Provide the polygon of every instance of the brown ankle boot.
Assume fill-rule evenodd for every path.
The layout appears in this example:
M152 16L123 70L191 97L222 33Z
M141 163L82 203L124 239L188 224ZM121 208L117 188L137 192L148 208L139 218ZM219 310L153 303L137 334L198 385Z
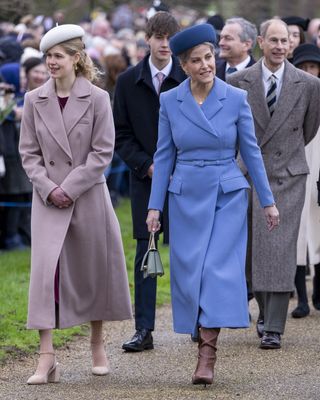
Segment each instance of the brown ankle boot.
M200 334L198 348L198 361L196 369L192 377L192 384L212 384L213 380L214 370L214 366L216 359L216 347L217 339L221 328L200 328Z

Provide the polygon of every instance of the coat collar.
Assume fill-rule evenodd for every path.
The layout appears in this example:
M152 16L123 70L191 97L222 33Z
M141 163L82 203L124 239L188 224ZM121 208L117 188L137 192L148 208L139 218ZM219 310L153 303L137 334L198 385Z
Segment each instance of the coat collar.
M262 137L258 138L260 146L264 145L274 134L287 118L289 114L301 96L303 89L303 85L295 67L294 67L285 59L285 66L282 87L275 111L271 119L265 98L262 77L262 58L259 61L247 70L244 70L243 76L240 80L240 87L248 91L248 99L255 119L265 133Z
M190 90L190 78L181 83L177 89L177 99L180 103L180 109L187 119L191 121L197 126L214 135L218 136L218 132L214 128L210 121L214 116L223 106L222 100L226 98L227 84L215 76L215 82L203 106L203 111L197 104Z
M54 80L50 79L39 89L38 98L35 102L35 107L38 111L40 116L51 134L55 139L59 145L70 158L73 156L69 145L68 136L72 129L85 113L90 105L91 101L89 97L91 93L91 83L86 79L82 77L78 77L75 81L63 113L61 112L56 93Z

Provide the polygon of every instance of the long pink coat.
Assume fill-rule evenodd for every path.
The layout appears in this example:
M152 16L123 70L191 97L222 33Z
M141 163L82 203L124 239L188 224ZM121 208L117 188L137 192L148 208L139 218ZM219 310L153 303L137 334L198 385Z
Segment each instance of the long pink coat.
M69 98L62 114L59 106L52 79L42 86L26 95L21 130L20 151L24 168L33 185L31 271L29 295L28 328L35 329L64 328L94 320L120 320L132 318L127 275L119 225L112 206L103 173L112 158L114 143L114 127L109 98L106 92L92 85L87 79L81 77L76 79ZM69 208L61 209L47 203L48 194L59 185L74 202ZM59 286L59 313L55 313L54 286L54 277L58 260L60 273Z

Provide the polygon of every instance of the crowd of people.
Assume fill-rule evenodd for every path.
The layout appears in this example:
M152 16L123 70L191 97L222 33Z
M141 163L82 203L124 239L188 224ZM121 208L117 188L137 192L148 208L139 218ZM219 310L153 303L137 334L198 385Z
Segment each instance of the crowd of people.
M28 381L29 385L59 381L59 369L52 343L52 329L91 322L92 374L105 375L111 372L102 335L102 321L132 318L128 286L119 227L113 210L122 194L130 194L136 254L134 265L134 304L135 334L121 346L127 352L140 352L154 348L152 333L155 328L157 278L143 278L141 263L147 250L150 233L163 233L165 243L170 243L170 270L174 331L188 334L198 345L198 363L192 378L193 384L212 384L218 337L221 328L244 328L250 325L249 302L254 297L260 307L256 327L260 349L281 349L290 298L296 288L298 303L291 316L302 319L310 313L306 287L306 275L310 265L314 266L312 302L315 309L320 311L320 208L317 184L320 168L319 148L320 54L320 19L311 21L297 16L277 16L263 22L258 28L250 21L236 16L225 20L219 15L189 22L190 26L181 28L181 21L159 1L147 12L133 13L129 7L122 5L110 20L101 12L74 25L66 23L61 12L50 18L26 16L16 25L2 22L0 44L0 162L1 248L9 250L32 246L28 328L40 330L40 357L36 372Z

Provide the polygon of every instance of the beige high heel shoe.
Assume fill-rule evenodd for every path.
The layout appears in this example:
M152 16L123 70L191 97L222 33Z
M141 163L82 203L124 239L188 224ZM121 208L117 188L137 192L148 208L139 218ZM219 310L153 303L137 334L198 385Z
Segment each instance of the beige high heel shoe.
M55 353L51 352L40 352L40 356L43 354L49 354L54 356L54 361L52 367L44 374L35 374L30 377L27 381L27 384L32 385L38 385L50 383L58 383L60 379L60 369L59 365L56 361L55 357Z
M92 373L93 375L102 376L106 375L110 373L110 366L108 358L106 356L106 365L102 366L92 366ZM93 352L93 348L96 347L101 346L103 347L103 351L105 352L104 345L104 341L100 342L91 342L91 349Z

